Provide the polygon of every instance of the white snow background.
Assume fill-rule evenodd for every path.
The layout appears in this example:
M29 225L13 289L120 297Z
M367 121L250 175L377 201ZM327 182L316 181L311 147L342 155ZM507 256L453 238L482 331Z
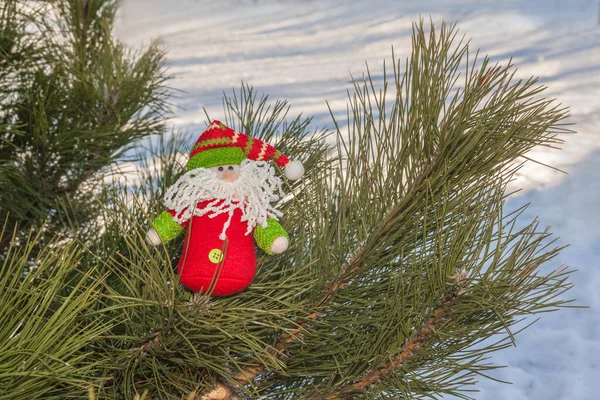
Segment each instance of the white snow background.
M536 150L530 154L535 159L566 171L568 176L534 164L523 170L517 183L525 190L506 204L509 210L531 201L522 221L539 216L542 226L551 225L554 233L560 237L558 244L572 244L545 268L546 273L564 263L579 271L571 276L575 286L564 298L575 298L578 305L588 305L591 309L569 309L543 315L539 322L516 337L518 346L495 354L492 362L509 367L491 372L493 377L514 383L509 385L482 378L476 388L482 391L473 395L478 399L559 399L592 400L600 398L597 389L600 376L600 273L597 268L600 257L600 141L600 0L514 0L510 1L460 0L333 1L289 0L123 0L116 29L117 37L133 47L157 37L167 50L169 70L177 77L169 84L177 90L175 126L187 133L191 145L206 126L203 106L213 118L222 118L221 105L222 93L237 89L242 80L274 99L289 99L293 112L315 117L313 125L333 128L325 100L340 118L344 120L350 73L360 78L368 61L372 74L381 76L383 59L390 61L392 45L397 57L403 59L410 54L411 25L422 17L436 21L456 22L461 34L471 39L471 48L504 63L511 57L518 70L517 77L539 76L541 83L549 87L544 95L570 107L576 135L568 136L562 151Z

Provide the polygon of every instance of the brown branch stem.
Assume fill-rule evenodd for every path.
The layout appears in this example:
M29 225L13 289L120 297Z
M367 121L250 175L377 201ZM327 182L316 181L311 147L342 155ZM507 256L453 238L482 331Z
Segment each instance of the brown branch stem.
M321 316L327 309L325 305L329 303L339 291L350 284L351 279L361 266L358 262L367 241L363 241L359 244L347 263L342 266L336 280L332 282L325 295L313 308L322 310L313 312L296 324L297 328L292 329L282 335L275 346L269 352L281 358L287 347L301 337L301 331L305 330ZM384 219L382 230L384 231L390 228L395 220L406 211L408 206L422 191L421 186L431 174L440 156L440 149L436 150L428 166L415 178L411 190L398 202L398 206L388 213ZM214 388L202 396L200 400L232 400L236 398L233 392L234 387L220 382L216 384ZM249 366L234 376L237 385L243 385L251 382L259 375L266 372L265 366Z
M381 381L390 376L398 369L411 359L418 350L429 342L432 334L446 318L446 313L458 296L465 292L466 288L463 286L456 291L446 296L439 307L435 309L432 314L419 329L414 332L405 342L400 351L390 360L365 375L346 388L337 393L328 395L325 399L330 400L338 399L351 392L362 390ZM309 397L313 399L323 399L322 394Z
M280 337L276 345L268 352L279 356L283 355L286 348L292 343L301 337L301 331L307 329L309 325L318 319L325 310L319 312L312 312L296 325L297 327L287 332ZM327 293L318 303L320 305L328 303L340 289L349 285L349 279L357 269L358 265L351 269L350 268L359 257L362 252L364 242L360 244L348 263L344 264L341 269L339 276L349 277L345 280L337 280L333 282ZM212 390L202 396L200 400L232 400L236 398L231 387L222 383L218 383ZM265 366L249 366L234 376L235 381L239 385L243 385L252 381L259 375L266 372Z

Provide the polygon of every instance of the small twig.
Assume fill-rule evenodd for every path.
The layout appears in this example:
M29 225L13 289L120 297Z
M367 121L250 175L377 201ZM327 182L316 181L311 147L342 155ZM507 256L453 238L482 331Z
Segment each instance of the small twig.
M90 384L89 386L88 384L88 400L96 400L94 385Z
M87 158L87 162L88 164L85 169L79 177L75 178L69 183L65 187L55 190L55 195L71 195L75 193L85 181L93 176L97 172L99 168L92 164L100 159L100 157L98 154L94 153L95 154L90 154Z
M363 164L363 168L365 172L366 177L368 186L371 186L371 177L369 172L368 163L367 157L363 155L361 158L361 160Z
M301 337L301 331L305 329L322 315L324 311L318 312L314 312L310 314L297 324L298 327L290 330L281 336L274 348L270 353L277 355L282 355L287 347ZM335 295L339 290L349 285L349 278L358 267L350 268L360 256L364 245L363 241L359 246L348 262L343 265L340 271L340 277L348 277L344 280L337 280L333 283L325 296L319 303L319 305L328 303ZM231 388L219 382L212 390L204 395L200 400L234 400L236 399ZM265 366L252 366L245 369L234 376L235 381L240 385L249 383L262 373L266 372Z
M334 281L324 297L318 302L314 308L321 309L321 312L314 312L310 314L297 324L298 328L293 329L282 335L275 346L269 352L279 357L283 355L287 347L301 337L301 331L305 330L321 316L326 309L324 305L330 302L340 290L346 287L350 284L351 279L361 265L357 262L362 254L366 240L359 244L347 263L341 266L338 278ZM405 211L407 207L412 201L422 190L420 188L423 183L431 174L440 156L440 149L438 148L433 155L428 167L421 172L415 179L412 186L414 190L406 194L398 203L400 207L393 209L384 219L382 230L388 229L394 220ZM200 400L236 400L232 388L222 383L217 383L214 388L204 395ZM234 376L235 380L239 386L252 382L258 376L266 371L265 366L252 366L245 369Z
M135 347L131 349L129 349L133 352L137 352L139 356L143 356L147 351L147 350L155 345L160 342L161 338L161 333L162 332L158 331L149 339L143 342L141 346Z
M433 313L419 329L412 334L404 344L399 352L389 361L365 375L345 389L337 393L328 395L325 399L330 400L338 399L345 394L350 392L364 389L379 382L385 378L391 376L397 369L401 367L422 347L430 341L431 335L446 318L446 314L456 298L466 291L467 286L464 284L466 276L461 271L456 280L458 285L456 291L446 296L442 301L442 305L435 309ZM313 399L322 399L323 394L310 396Z

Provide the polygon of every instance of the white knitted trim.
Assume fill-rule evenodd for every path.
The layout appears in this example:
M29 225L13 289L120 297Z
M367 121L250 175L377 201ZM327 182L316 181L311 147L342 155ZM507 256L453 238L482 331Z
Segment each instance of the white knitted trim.
M281 179L275 175L274 169L267 161L255 161L247 159L241 162L239 178L234 182L227 182L217 178L216 173L210 169L204 168L195 169L185 174L167 190L164 199L164 205L170 210L175 212L174 221L180 224L194 217L208 215L209 219L221 214L228 213L228 218L219 237L225 241L227 229L230 225L233 214L236 209L240 209L242 213L241 221L247 221L248 227L245 234L249 235L258 224L267 228L267 218L276 218L281 216L281 212L270 204L283 196ZM201 209L197 205L205 200L210 202Z

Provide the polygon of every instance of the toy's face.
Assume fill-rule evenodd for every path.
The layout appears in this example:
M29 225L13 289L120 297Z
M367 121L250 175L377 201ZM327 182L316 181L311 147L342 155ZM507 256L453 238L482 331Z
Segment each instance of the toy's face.
M225 165L210 167L210 170L214 171L219 179L229 182L233 182L237 180L239 176L240 169L240 165L236 164L229 164Z

